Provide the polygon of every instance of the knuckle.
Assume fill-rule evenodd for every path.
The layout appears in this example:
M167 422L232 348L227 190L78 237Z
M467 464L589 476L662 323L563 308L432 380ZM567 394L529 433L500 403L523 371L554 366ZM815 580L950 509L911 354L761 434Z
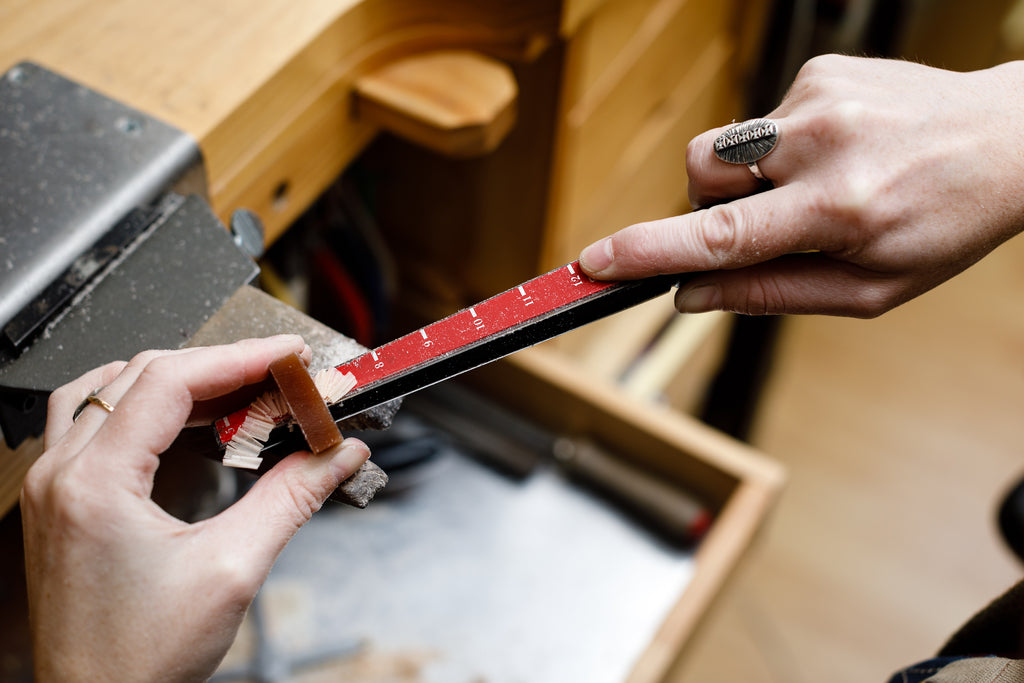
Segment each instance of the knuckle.
M836 179L833 183L829 194L831 210L835 217L847 224L859 225L873 223L875 219L871 208L877 205L876 199L882 191L878 179L863 173L852 172L840 178Z
M892 288L882 285L873 285L867 287L860 293L852 314L855 318L872 319L878 317L899 305L902 301L898 294Z
M689 178L699 177L706 172L707 167L715 157L711 149L711 144L707 134L694 137L687 145L685 157L685 167Z
M886 200L887 190L884 178L852 169L849 173L828 183L828 191L820 196L814 210L823 222L836 228L830 231L834 243L829 245L829 250L838 255L851 258L869 248L878 238L899 222L899 212L891 211L891 202Z
M786 304L782 293L772 279L756 275L750 279L746 296L743 301L742 308L739 312L746 315L768 315L787 311Z
M144 394L152 394L153 388L162 384L165 375L161 370L159 366L154 367L152 364L146 364L139 372L134 382L134 387L138 387L142 388Z
M288 500L288 505L297 512L302 524L307 521L320 509L327 494L322 495L304 480L298 476L287 476L285 489ZM322 485L316 488L325 489L329 485L325 482L321 482Z
M829 115L836 133L837 137L845 141L860 135L865 128L868 120L872 113L872 109L868 107L867 103L860 99L849 97L844 97L833 102L829 108Z
M243 608L250 602L261 584L261 577L257 575L242 554L230 553L218 553L211 569L218 587L218 594L227 604Z
M689 141L686 148L685 157L688 169L690 166L692 161L696 160L704 148L702 141L702 136L696 136Z
M804 139L803 147L815 150L815 154L820 155L824 153L834 154L850 148L856 144L869 124L868 120L873 114L865 103L840 91L823 97L816 106L807 108L800 118L798 135Z
M166 355L155 352L155 354L149 361L143 369L143 373L162 375L174 374L178 363L178 357Z
M142 366L136 382L143 386L151 384L161 386L168 384L179 376L178 357L163 355L156 353Z
M720 204L712 207L701 213L696 223L695 238L697 247L706 254L711 269L718 269L731 260L739 242L739 233L741 221L734 204Z
M299 514L304 522L309 520L315 512L319 510L321 506L321 502L318 497L309 489L304 487L290 489L290 495L293 506Z
M73 460L54 470L34 466L27 475L23 484L21 494L21 503L42 514L51 525L74 532L88 529L97 516L104 510L103 503L90 494L88 483L83 480L81 466L75 466L77 461Z
M184 425L194 402L193 396L185 378L184 367L185 362L180 355L158 354L139 370L132 387L122 398L119 405L125 406L127 398L131 397L131 404L140 410L147 411L153 414L159 410L162 415L161 424L167 426L177 422L178 429Z
M657 262L662 251L662 241L657 229L646 223L640 223L630 227L612 236L612 248L617 260L623 260L627 261L637 268L646 270Z
M80 400L84 396L72 395L75 388L70 385L63 385L52 392L47 400L47 414L53 416L61 406L66 404L72 400Z
M794 80L795 83L806 85L810 83L819 83L823 80L829 78L838 73L844 73L848 57L835 54L825 54L815 56L809 59L800 67Z
M47 497L62 507L67 508L72 507L66 503L76 498L76 492L82 489L77 469L72 461L54 473L45 484Z
M23 481L21 492L21 498L22 504L29 504L36 505L43 501L46 496L49 478L43 464L44 460L40 459L29 469Z
M136 354L129 362L129 366L140 368L148 367L151 363L162 355L160 351L154 350L146 350Z

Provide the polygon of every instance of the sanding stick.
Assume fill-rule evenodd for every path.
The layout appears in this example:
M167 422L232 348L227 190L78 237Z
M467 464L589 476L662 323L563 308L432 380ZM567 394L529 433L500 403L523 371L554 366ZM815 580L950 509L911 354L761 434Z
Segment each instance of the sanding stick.
M288 407L291 416L299 426L312 452L317 456L340 444L343 438L303 361L298 354L292 354L273 362L268 368ZM364 509L375 495L388 481L387 475L374 463L367 461L332 493L330 499Z
M243 286L190 340L186 346L197 346L228 343L250 337L260 337L289 332L301 334L313 350L313 361L310 366L311 371L330 368L346 358L354 357L366 350L354 341L313 319L251 286ZM387 474L374 463L368 461L333 492L328 499L363 509L387 482ZM338 423L341 429L387 429L401 402L397 400L380 406ZM206 430L186 428L173 448L202 453L207 440ZM258 471L259 475L267 471L281 458L280 454L268 454Z

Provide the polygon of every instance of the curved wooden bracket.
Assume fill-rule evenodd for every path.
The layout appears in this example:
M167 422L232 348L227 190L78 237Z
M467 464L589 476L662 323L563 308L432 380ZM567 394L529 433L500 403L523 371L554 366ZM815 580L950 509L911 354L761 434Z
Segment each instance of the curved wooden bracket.
M493 151L503 141L515 122L518 87L509 67L498 61L475 52L462 50L446 50L420 54L400 59L361 77L355 83L356 115L403 138L445 155L460 158L479 156Z

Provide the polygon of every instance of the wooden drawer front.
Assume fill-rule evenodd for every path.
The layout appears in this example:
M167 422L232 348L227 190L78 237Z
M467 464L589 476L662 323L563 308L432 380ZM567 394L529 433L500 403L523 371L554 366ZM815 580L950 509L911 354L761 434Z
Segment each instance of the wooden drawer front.
M642 127L622 150L615 163L590 196L574 200L553 196L547 242L543 258L546 268L576 257L583 246L632 223L674 215L688 209L685 155L688 142L702 131L738 116L741 108L741 96L732 77L729 61L733 52L733 43L721 35L700 56L691 72L647 119Z
M604 0L565 0L562 4L562 14L560 24L560 31L562 35L567 37L577 32L581 23L606 1Z
M732 13L731 3L690 0L659 0L649 3L650 8L630 40L599 76L589 83L594 62L582 58L594 48L587 38L597 34L607 13L619 9L622 3L611 3L594 17L593 30L573 42L567 64L560 136L556 156L549 224L552 234L568 238L557 248L555 261L568 259L583 242L576 234L581 219L594 202L606 196L612 179L652 134L652 129L663 128L666 111L679 111L681 101L699 96L695 86L703 86L708 76L709 50L721 50L714 43L725 38ZM692 120L694 133L703 129L727 112L718 112L709 119ZM710 72L732 82L721 64ZM687 139L676 150L681 167ZM585 93L580 93L580 84L588 85ZM592 227L586 233L600 235ZM573 84L578 75L581 83Z
M567 62L566 72L570 76L563 85L563 110L568 111L578 104L584 97L604 80L616 81L621 80L623 72L629 70L650 45L642 43L642 38L651 32L642 30L645 20L663 0L615 0L605 2L581 23L574 35L570 36L571 46L566 58Z
M589 242L635 222L666 217L688 209L685 155L689 141L704 130L730 120L741 110L740 96L732 79L726 76L733 47L729 40L722 38L711 45L698 62L700 66L650 120L642 135L638 135L596 195L580 209L571 234L576 244L567 245L577 249Z

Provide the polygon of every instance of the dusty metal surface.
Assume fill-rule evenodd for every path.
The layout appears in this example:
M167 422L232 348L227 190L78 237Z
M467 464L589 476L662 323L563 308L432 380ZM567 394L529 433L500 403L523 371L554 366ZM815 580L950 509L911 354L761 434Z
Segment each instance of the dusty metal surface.
M186 194L205 195L204 167L198 144L189 134L33 63L22 62L0 75L0 262L0 425L10 446L40 432L45 416L45 395L94 366L116 359L126 359L146 348L179 347L233 291L256 275L255 265L228 240L233 252L225 251L224 228L198 198L181 199Z
M131 210L149 203L188 174L201 179L201 155L196 141L185 133L34 64L21 63L0 76L0 208L0 328L10 320Z
M234 242L202 199L194 196L186 199L110 266L110 273L76 299L59 319L15 361L0 369L0 386L11 389L48 392L106 362L128 359L146 348L181 348L236 290L254 278L259 268L235 246Z
M364 353L367 349L355 341L254 287L241 287L203 326L192 338L188 345L193 346L229 343L240 339L269 336L286 333L301 334L314 353L310 368L312 372L334 366ZM364 429L380 429L388 427L401 402L393 401L355 416L338 424L343 430Z

